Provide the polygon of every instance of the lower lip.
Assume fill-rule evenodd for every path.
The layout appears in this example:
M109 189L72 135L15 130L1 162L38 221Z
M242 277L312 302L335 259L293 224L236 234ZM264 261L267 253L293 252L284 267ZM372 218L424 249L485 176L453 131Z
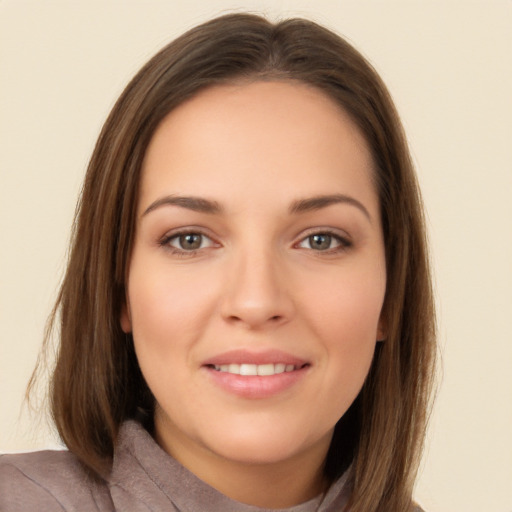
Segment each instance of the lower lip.
M269 376L243 376L226 372L219 371L209 367L203 367L215 384L225 391L244 398L257 399L268 398L280 394L293 386L303 379L307 372L309 366L306 366L290 372L285 372Z

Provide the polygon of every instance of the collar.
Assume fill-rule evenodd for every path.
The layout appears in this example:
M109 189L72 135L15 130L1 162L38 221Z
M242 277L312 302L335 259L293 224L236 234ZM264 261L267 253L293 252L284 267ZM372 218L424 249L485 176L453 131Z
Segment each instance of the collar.
M224 495L197 477L163 450L159 446L145 429L136 421L126 421L121 427L115 451L112 471L109 481L109 487L116 510L129 510L135 512L153 510L171 510L181 512L203 511L216 512L265 512L269 510L237 502ZM342 510L348 499L348 471L331 486L326 494L296 506L280 510L280 512L332 512Z

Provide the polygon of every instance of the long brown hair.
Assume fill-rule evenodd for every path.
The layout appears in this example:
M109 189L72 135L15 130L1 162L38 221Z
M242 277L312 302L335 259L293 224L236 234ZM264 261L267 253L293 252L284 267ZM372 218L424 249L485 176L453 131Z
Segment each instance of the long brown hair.
M119 427L127 418L139 418L150 430L154 401L140 372L133 348L133 340L120 329L120 312L125 296L125 280L132 247L141 167L148 143L160 122L173 108L210 85L247 80L298 80L322 91L344 109L356 123L372 151L375 167L375 186L379 194L386 251L387 281L384 314L387 331L386 341L378 343L371 370L356 401L337 424L325 467L325 474L332 480L350 466L351 512L404 511L412 509L412 490L423 442L433 379L435 352L435 321L421 198L400 120L384 84L368 62L345 40L313 22L300 19L287 20L275 24L255 15L233 14L214 19L185 33L154 56L127 86L106 121L89 164L75 220L67 270L49 325L60 325L60 343L50 389L51 410L60 436L72 452L97 476L108 472Z

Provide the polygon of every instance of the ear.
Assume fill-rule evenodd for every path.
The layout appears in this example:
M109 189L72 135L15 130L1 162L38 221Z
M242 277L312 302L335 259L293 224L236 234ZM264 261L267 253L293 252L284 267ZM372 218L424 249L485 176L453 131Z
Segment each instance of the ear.
M120 321L121 327L124 333L127 334L131 332L132 330L132 326L131 317L130 313L129 306L127 303L127 300L125 300L122 305L120 317Z

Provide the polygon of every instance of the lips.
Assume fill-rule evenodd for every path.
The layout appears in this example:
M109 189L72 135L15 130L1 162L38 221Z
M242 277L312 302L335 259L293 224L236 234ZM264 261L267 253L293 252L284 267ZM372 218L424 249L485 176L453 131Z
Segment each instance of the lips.
M251 351L249 350L239 349L225 352L210 358L203 362L204 366L218 367L218 369L227 365L256 365L258 366L271 364L276 365L284 364L285 368L290 365L299 368L309 363L306 360L280 350Z
M236 350L220 354L205 361L202 366L214 384L226 392L246 398L267 398L283 392L301 380L306 374L311 365L308 361L290 354L277 350L270 350L262 352L255 352L244 350Z

